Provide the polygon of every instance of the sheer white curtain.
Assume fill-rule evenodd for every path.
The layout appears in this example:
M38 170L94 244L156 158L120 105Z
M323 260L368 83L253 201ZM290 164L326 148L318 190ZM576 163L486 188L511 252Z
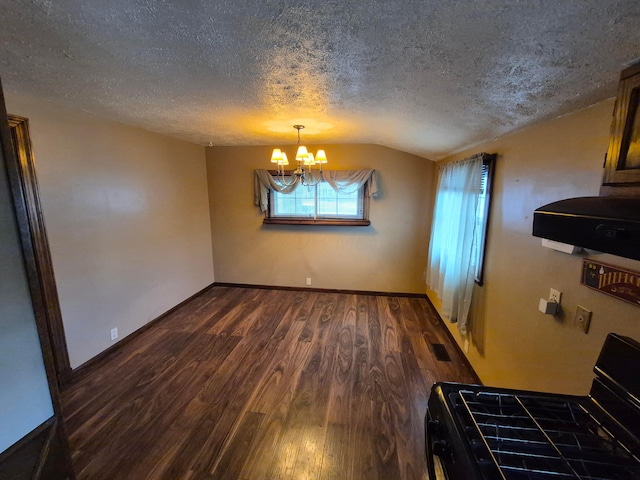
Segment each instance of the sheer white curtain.
M462 161L445 164L439 168L434 214L426 273L426 281L429 288L436 292L442 303L442 314L452 322L457 322L459 329L464 335L467 331L467 321L475 277L477 256L473 254L475 246L476 213L481 190L482 168L482 155L478 155Z

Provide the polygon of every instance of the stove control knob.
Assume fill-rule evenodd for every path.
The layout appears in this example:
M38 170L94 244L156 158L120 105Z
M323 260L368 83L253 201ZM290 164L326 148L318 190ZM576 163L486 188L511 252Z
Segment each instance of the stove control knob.
M438 440L433 442L432 446L432 450L433 454L441 458L445 458L450 456L450 450L446 442L441 440Z
M429 420L427 423L427 428L432 435L436 436L440 436L442 432L442 428L440 420Z

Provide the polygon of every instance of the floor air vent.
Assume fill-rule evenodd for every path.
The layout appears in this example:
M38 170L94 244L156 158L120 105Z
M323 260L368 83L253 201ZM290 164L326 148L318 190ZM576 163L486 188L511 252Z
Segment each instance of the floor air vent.
M431 347L434 354L437 360L440 361L451 362L451 359L444 345L440 343L431 343Z

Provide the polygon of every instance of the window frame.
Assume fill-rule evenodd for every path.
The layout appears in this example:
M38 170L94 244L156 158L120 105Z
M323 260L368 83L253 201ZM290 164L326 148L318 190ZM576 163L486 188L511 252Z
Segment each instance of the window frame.
M481 252L480 260L476 266L474 282L481 287L484 283L484 275L485 261L487 254L487 241L490 219L491 207L493 195L493 187L497 154L483 154L483 176L484 178L486 166L486 184L484 216L484 227L480 239L480 246Z
M268 190L268 205L263 222L265 224L298 225L318 225L341 226L369 226L371 223L369 219L369 197L366 193L367 187L365 183L358 191L359 198L359 202L362 206L362 218L351 218L329 217L313 218L309 217L297 216L286 217L286 216L273 216L274 195L276 193L272 190ZM285 177L292 177L293 171L285 171ZM278 173L272 169L268 172L275 177Z

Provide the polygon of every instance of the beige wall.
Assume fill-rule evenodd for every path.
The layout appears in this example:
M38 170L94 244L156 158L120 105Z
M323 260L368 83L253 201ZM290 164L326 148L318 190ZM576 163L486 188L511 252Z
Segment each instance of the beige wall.
M72 367L77 367L113 344L110 339L110 329L118 327L120 340L149 321L213 282L213 270L204 148L52 105L39 103L10 94L6 100L9 113L28 117L36 163L40 191Z
M29 118L44 211L73 368L110 346L109 329L119 327L120 339L213 281L213 261L218 282L295 286L305 286L305 277L312 277L312 287L416 293L424 292L423 272L426 259L435 169L430 161L384 147L368 145L325 145L333 169L375 168L379 174L381 196L371 201L371 227L315 227L262 225L263 216L253 204L253 170L267 167L271 147L218 147L204 148L79 113L39 104L14 95L7 98L8 111ZM640 309L580 286L581 258L543 248L531 232L533 209L560 198L598 194L613 102L608 100L591 108L508 135L446 159L451 161L481 151L499 154L484 287L476 289L468 357L485 384L585 394L592 378L591 369L607 332L613 331L640 339ZM550 287L562 290L564 315L557 319L537 312L538 299L547 296ZM571 326L577 304L593 310L591 330L587 336ZM640 271L640 263L602 254L597 259ZM450 324L452 332L464 349L465 341Z
M485 287L477 288L472 314L474 324L467 356L485 384L580 394L586 394L593 376L592 368L607 333L614 332L640 339L640 308L589 289L580 284L582 257L569 255L541 247L541 239L531 236L533 211L538 207L556 200L578 196L598 195L604 155L606 151L613 104L611 100L573 114L546 122L483 144L445 160L454 160L478 152L498 153L497 172L488 246ZM538 298L547 298L550 286L562 292L563 315L557 319L537 312ZM577 304L594 311L590 329L587 335L572 326ZM640 271L640 262L607 255L596 255L595 259L615 265ZM454 325L448 324L463 349L466 343Z
M270 168L271 147L207 147L207 158L214 262L216 270L216 281L223 282L304 287L307 276L312 278L312 287L414 293L424 293L423 272L426 258L431 208L431 188L433 176L433 162L408 154L383 147L368 145L324 145L329 161L328 168L339 170L370 168L377 170L381 192L379 198L370 200L370 227L337 227L262 225L263 215L253 204L253 171L258 168Z

